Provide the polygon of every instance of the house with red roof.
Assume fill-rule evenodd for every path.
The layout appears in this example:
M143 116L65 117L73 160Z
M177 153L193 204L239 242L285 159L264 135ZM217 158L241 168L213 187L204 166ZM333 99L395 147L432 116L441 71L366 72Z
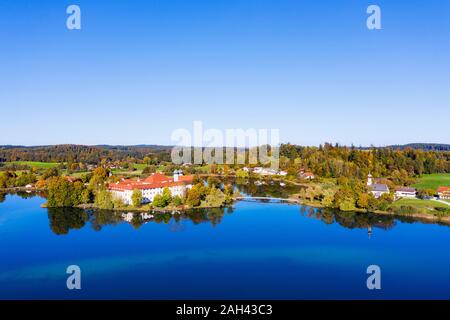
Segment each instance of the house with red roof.
M299 177L302 179L309 180L313 180L315 178L314 174L310 171L305 171L305 169L301 168L303 169L300 169Z
M450 187L449 187L442 186L438 188L437 191L438 194L440 199L450 199Z
M166 186L171 192L172 196L184 196L186 190L192 187L193 175L184 176L181 170L175 170L173 177L169 177L160 173L155 173L144 179L128 179L109 184L108 189L114 197L121 199L126 204L131 204L133 191L136 189L141 190L143 198L142 203L150 203L157 194L161 194Z

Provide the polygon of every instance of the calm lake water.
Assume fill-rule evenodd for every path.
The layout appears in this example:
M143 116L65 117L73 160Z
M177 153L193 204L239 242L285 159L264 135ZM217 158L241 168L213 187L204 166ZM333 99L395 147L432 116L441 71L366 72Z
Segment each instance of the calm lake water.
M46 199L36 196L5 195L0 204L0 298L115 299L213 299L217 298L234 299L318 299L450 298L450 227L363 214L339 213L280 203L237 202L232 209L195 211L182 216L162 216L146 223L137 217L129 223L123 220L120 214L101 211L86 212L72 209L49 210L39 207ZM79 265L82 271L81 290L69 291L66 287L66 268L70 265ZM381 267L381 290L371 291L366 288L367 267L374 264Z

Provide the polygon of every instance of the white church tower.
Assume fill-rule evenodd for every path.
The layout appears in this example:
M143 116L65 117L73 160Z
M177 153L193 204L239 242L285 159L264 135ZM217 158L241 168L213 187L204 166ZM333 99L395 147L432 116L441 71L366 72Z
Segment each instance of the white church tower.
M371 186L373 183L372 177L373 179L373 177L369 172L367 182L367 186Z

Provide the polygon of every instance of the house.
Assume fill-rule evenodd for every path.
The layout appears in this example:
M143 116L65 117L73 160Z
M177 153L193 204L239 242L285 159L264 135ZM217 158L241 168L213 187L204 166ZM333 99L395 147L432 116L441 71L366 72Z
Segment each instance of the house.
M255 167L253 170L254 173L259 174L265 176L276 175L280 175L284 176L287 175L287 172L283 171L279 171L274 169L269 168Z
M379 198L384 194L389 194L390 191L387 185L385 184L373 183L373 178L371 174L368 175L367 185L369 192L373 194L375 198Z
M398 187L397 189L396 187L395 198L395 199L406 198L415 198L416 196L417 191L415 188L407 187Z
M277 171L272 169L259 167L255 167L253 170L254 173L262 175L276 175L277 173Z
M310 171L306 171L303 169L301 169L299 175L300 178L302 179L309 180L313 180L315 178L314 174Z
M70 176L64 176L64 177L68 182L72 183L78 180L78 178Z
M440 199L450 199L450 187L446 187L442 186L437 189L437 192Z
M112 195L122 200L126 204L131 204L133 191L136 189L141 190L143 199L141 203L150 203L157 194L161 194L166 186L171 192L172 196L179 196L181 197L185 194L186 190L192 187L193 176L184 176L181 170L175 170L172 178L159 173L155 173L143 180L139 179L135 180L131 179L124 180L114 183L109 183L108 188Z

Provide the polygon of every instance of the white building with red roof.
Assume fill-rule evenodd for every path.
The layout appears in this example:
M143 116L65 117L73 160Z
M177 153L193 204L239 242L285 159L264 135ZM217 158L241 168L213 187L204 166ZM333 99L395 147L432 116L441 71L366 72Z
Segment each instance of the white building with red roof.
M450 199L450 187L440 186L437 191L440 199Z
M114 183L110 183L108 186L109 191L116 197L122 200L126 204L131 204L133 191L138 188L142 193L143 199L142 203L150 203L157 194L161 194L166 186L171 192L172 196L178 196L183 197L187 189L192 187L193 176L184 176L181 171L177 170L174 173L173 177L169 177L160 173L155 173L145 179L142 180L138 178L137 180L131 179L124 180Z

